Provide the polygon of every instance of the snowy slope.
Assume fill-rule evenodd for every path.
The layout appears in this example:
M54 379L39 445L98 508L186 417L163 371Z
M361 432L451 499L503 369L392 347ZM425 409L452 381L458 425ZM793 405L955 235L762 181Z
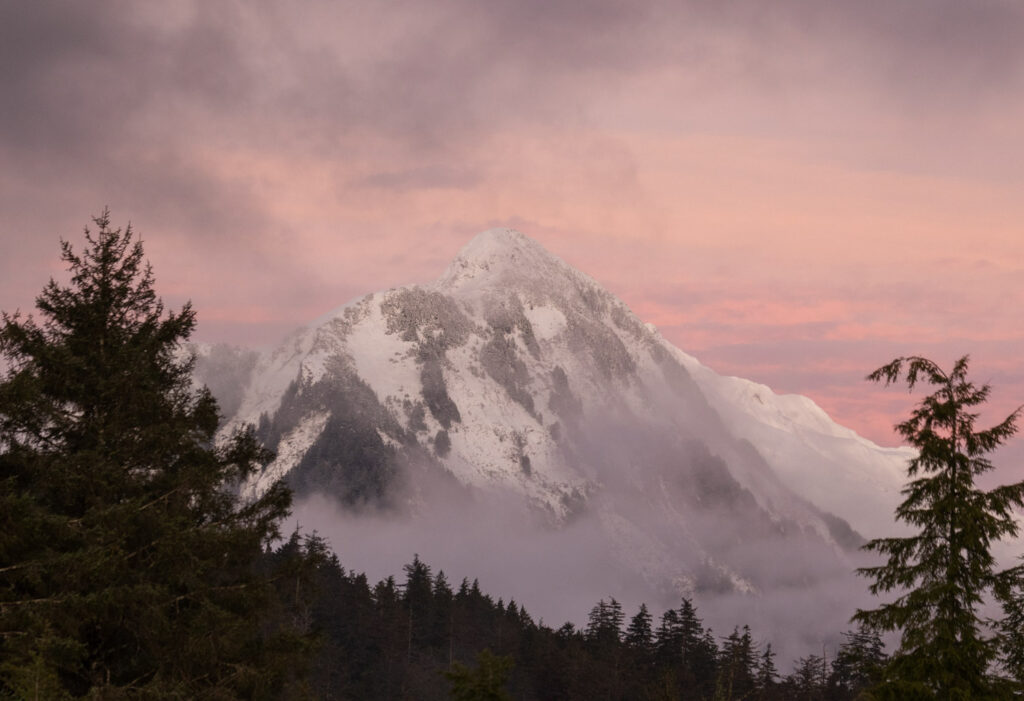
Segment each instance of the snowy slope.
M903 500L900 491L906 479L906 465L916 453L908 447L889 448L881 447L836 423L813 401L802 395L778 395L765 385L740 378L719 375L682 351L675 349L674 354L693 376L712 405L735 436L753 444L787 486L820 508L844 518L866 538L893 535L895 507Z

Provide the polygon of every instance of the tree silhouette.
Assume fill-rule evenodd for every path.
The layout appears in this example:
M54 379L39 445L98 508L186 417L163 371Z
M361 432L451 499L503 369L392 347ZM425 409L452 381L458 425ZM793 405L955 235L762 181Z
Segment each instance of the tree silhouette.
M915 356L898 358L867 376L869 380L890 384L905 376L911 391L920 381L934 388L896 429L919 453L908 463L909 484L903 489L904 500L896 510L897 518L917 528L915 535L872 540L864 548L888 557L885 564L859 569L859 573L874 580L869 589L874 594L897 591L897 599L872 610L858 610L853 619L873 629L901 631L901 642L886 669L879 693L892 698L988 698L994 694L988 670L995 653L993 639L986 637L976 609L998 580L990 543L1018 533L1011 508L1024 505L1024 482L985 491L976 486L975 478L993 468L986 455L1015 433L1019 409L988 430L976 430L973 408L984 404L990 395L990 385L977 386L967 378L968 356L961 357L948 374L929 359Z
M219 410L209 390L192 388L193 362L181 346L195 327L195 314L188 303L177 313L167 312L155 294L152 271L131 228L113 230L106 211L85 232L86 245L80 254L62 240L62 258L71 274L68 286L50 280L36 301L41 320L3 313L0 352L8 365L0 380L0 665L0 696L60 698L90 694L96 697L266 697L283 695L300 646L294 634L271 622L275 598L271 577L258 565L290 505L291 493L280 483L252 501L242 502L235 487L269 457L250 432L239 432L222 446L213 445Z

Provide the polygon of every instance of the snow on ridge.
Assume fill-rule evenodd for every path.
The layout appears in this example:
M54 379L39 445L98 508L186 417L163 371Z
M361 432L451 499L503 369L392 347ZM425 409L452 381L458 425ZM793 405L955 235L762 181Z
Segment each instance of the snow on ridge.
M252 499L265 492L273 483L282 478L290 471L297 466L306 452L323 431L329 418L329 412L321 411L308 415L299 422L297 426L282 438L277 448L275 459L262 471L251 479L243 486L242 493L243 498Z
M910 447L883 447L837 423L811 399L803 395L779 395L765 385L737 377L719 375L696 359L665 341L665 345L690 372L709 401L735 436L751 442L788 487L818 507L844 518L860 533L870 538L883 535L893 528L895 507L901 501L900 492L906 478L906 463L916 452Z
M582 289L614 299L598 282L548 251L538 242L511 228L493 228L478 234L462 248L441 276L431 286L438 291L463 297L475 295L482 289L519 289L533 298L541 299L545 297L565 298L579 293Z

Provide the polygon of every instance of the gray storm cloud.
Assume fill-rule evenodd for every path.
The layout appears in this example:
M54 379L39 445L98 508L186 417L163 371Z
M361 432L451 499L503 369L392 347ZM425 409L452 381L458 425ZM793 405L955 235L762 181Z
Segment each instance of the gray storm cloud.
M16 228L41 232L64 231L59 216L39 211L91 211L104 203L197 237L267 237L277 223L250 183L212 171L202 154L210 149L242 146L290 157L314 155L345 160L365 149L363 135L373 132L399 145L406 154L431 154L442 161L465 156L462 148L502 128L605 124L609 96L628 107L637 84L656 74L677 97L667 116L681 125L771 125L774 120L802 119L763 101L754 115L746 104L724 111L715 96L743 93L790 100L808 91L866 90L874 111L917 112L933 121L969 119L1019 95L1024 61L1024 13L1015 2L818 3L792 0L780 3L673 3L471 2L411 3L305 3L301 13L285 3L195 3L155 8L111 0L83 5L71 2L6 3L0 10L0 81L5 99L0 110L0 178L24 181L0 197ZM407 189L420 176L455 164L415 166L410 177L389 177L385 164L374 185ZM464 162L446 181L463 184L474 166Z
M197 3L159 10L117 1L81 4L62 2L6 4L1 11L0 79L7 99L0 113L0 145L36 160L73 160L156 137L171 138L179 147L193 137L222 138L218 131L229 121L237 139L274 137L287 144L318 148L337 143L337 136L365 126L433 149L502 123L575 119L601 89L622 90L651 70L667 70L737 84L743 89L791 91L805 81L863 80L875 86L875 97L905 110L910 99L930 111L940 102L946 115L976 111L981 100L1009 99L1024 70L1024 10L1010 2L817 3L797 0L775 3L644 2L640 4L500 1L484 4L451 0L423 8L419 3L305 3L302 13L285 4Z

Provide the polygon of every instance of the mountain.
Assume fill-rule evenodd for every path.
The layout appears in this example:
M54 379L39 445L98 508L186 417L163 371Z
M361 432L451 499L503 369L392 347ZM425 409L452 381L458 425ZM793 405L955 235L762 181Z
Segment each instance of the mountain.
M588 572L586 583L607 596L622 587L669 601L681 594L723 596L763 608L773 599L793 599L809 592L864 589L850 583L856 545L891 528L908 450L881 448L838 425L806 397L777 395L761 384L718 375L672 345L600 285L514 230L493 228L470 241L436 282L367 295L319 318L260 355L200 349L197 376L226 398L224 435L250 422L278 457L245 488L255 493L284 476L308 506L303 517L324 532L341 523L338 540L354 540L369 553L395 523L411 524L406 532L421 553L458 542L465 551L521 549L521 557L503 556L509 567L531 568L531 580L545 580L545 571ZM494 552L460 553L472 562L491 562ZM474 542L465 531L488 535ZM547 550L548 541L567 545ZM507 576L498 563L494 576Z

